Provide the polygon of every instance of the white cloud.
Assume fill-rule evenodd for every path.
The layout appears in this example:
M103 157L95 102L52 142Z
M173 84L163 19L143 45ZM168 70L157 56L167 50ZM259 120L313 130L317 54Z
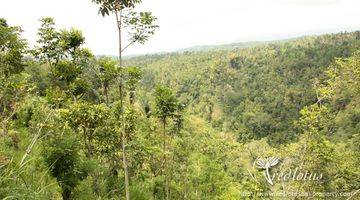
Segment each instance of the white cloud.
M287 3L296 5L311 6L326 6L338 3L339 3L343 0L281 0L284 2L282 3Z
M187 47L194 45L227 43L233 41L266 40L332 31L352 30L360 27L360 13L358 9L360 5L359 0L225 0L142 0L145 2L139 8L152 11L158 17L160 28L154 37L144 46L137 45L130 48L127 54L156 52ZM97 7L89 0L64 0L60 1L50 0L15 1L11 0L2 0L0 9L1 17L8 19L10 24L22 26L25 31L24 36L33 44L36 40L36 31L39 26L38 19L44 16L50 16L54 17L59 27L64 28L76 27L84 32L88 46L97 54L109 54L116 55L117 49L117 36L114 18L110 17L103 18L97 14Z

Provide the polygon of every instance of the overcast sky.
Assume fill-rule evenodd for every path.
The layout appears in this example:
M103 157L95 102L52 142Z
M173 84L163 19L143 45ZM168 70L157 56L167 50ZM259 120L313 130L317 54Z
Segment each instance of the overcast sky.
M150 11L157 17L160 28L154 37L146 44L142 46L134 46L128 49L127 54L135 54L152 53L164 51L170 51L196 45L205 45L264 40L269 40L294 37L305 35L332 32L360 30L360 0L355 0L143 0L139 10ZM67 28L74 27L81 30L86 38L86 45L96 54L117 55L117 36L114 17L108 17L104 18L98 15L98 7L88 0L0 0L0 17L6 18L11 25L17 25L23 27L25 37L32 46L36 40L36 33L40 18L46 16L54 17L59 28Z

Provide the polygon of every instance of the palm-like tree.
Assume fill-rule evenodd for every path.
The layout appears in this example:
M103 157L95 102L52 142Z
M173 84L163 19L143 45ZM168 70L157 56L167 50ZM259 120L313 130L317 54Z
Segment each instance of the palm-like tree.
M264 176L265 174L265 177L270 184L273 185L273 183L269 173L269 169L273 166L277 165L279 162L279 158L275 157L269 157L271 158L264 159L260 158L256 159L255 163L256 163L258 168L265 169Z

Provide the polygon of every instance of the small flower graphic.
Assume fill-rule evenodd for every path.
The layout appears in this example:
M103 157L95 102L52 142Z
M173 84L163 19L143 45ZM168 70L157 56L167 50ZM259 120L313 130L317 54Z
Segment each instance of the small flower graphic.
M275 157L270 157L266 159L258 158L255 160L255 164L256 162L258 168L263 169L265 169L264 175L268 182L272 185L274 185L273 184L269 171L270 168L278 164L279 162L279 158Z

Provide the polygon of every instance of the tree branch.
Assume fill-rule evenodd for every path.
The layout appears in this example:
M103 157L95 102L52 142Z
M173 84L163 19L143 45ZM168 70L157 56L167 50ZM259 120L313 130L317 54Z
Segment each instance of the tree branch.
M120 51L123 52L130 46L136 42L137 41L133 41L131 42Z

